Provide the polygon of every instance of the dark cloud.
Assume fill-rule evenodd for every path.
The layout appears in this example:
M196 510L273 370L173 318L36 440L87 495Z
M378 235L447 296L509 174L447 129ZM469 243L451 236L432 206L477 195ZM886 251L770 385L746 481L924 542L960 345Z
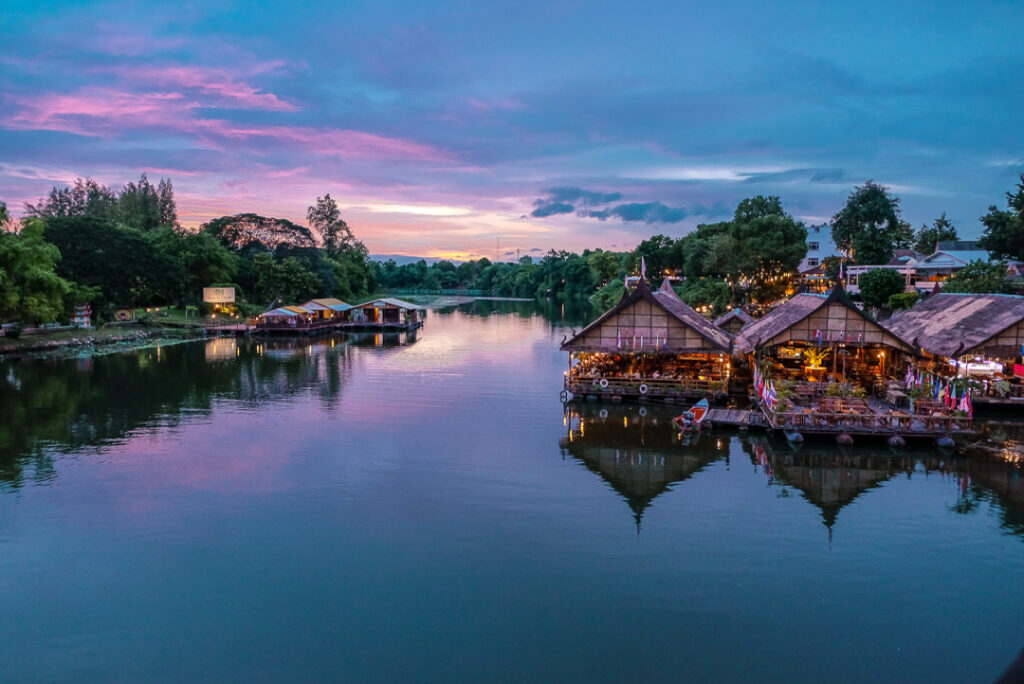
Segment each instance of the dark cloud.
M543 192L549 196L547 202L573 203L578 202L585 206L598 206L620 200L622 196L619 192L606 193L584 190L580 188L571 186L549 188Z
M504 256L511 256L515 254L515 252L513 251L508 251L504 253Z
M561 202L549 202L542 200L538 200L534 203L536 208L531 212L531 216L537 218L541 218L554 215L573 212L575 208L572 204Z
M578 187L567 186L549 188L543 191L546 197L538 199L534 202L535 209L530 213L532 217L541 218L575 211L577 206L601 206L621 199L621 193L616 192L608 193L584 190Z
M544 251L540 248L532 248L528 250L531 253L539 253Z
M578 215L603 220L611 218L616 218L626 222L663 223L678 223L690 217L701 216L711 217L730 214L729 210L722 201L709 207L699 205L692 207L671 207L659 202L649 202L647 203L626 203L600 210L592 211L581 211Z

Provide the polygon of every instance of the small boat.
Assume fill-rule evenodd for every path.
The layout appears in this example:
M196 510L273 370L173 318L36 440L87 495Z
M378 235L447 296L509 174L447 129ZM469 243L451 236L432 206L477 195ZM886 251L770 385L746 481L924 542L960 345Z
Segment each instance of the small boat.
M802 443L805 439L801 433L791 426L784 426L783 431L785 438L792 444Z
M709 410L709 404L707 399L701 399L689 410L678 416L673 419L673 426L678 430L684 432L692 432L699 431L704 420Z

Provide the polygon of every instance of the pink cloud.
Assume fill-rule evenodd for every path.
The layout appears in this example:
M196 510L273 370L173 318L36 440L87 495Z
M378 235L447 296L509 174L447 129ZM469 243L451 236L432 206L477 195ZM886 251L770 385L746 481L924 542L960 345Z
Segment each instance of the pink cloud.
M71 94L51 93L8 97L8 111L0 116L0 125L8 129L62 131L90 137L117 137L127 130L161 129L170 133L191 135L213 147L221 147L223 141L274 141L298 146L310 152L345 158L382 159L404 159L416 161L450 161L451 153L422 143L355 130L281 125L239 125L224 119L203 119L195 112L203 105L179 92L136 93L104 88L86 88Z
M194 90L213 99L213 103L204 103L204 107L212 104L270 111L296 111L300 108L293 103L283 100L273 93L264 92L240 79L226 69L196 66L142 66L117 67L113 71L128 81L157 86ZM257 65L257 73L271 71L283 65L279 61Z

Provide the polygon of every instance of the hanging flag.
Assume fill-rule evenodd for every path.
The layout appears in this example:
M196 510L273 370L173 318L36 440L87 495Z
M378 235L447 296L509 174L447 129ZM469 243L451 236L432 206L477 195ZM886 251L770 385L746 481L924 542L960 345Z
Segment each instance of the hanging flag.
M973 418L973 403L971 399L969 393L966 398L967 403L968 418Z
M778 401L778 397L773 382L769 382L769 389L767 399L770 406L774 408Z
M645 269L646 269L644 256L642 256L641 259L641 266L640 275L641 277L645 277Z
M622 340L621 331L617 331L617 349L621 349L622 344Z

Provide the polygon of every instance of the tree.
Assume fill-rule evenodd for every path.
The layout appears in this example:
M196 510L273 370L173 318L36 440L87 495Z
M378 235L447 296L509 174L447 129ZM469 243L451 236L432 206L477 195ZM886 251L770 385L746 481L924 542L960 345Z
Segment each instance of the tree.
M936 250L937 243L941 241L954 241L959 239L956 229L943 212L933 223L930 228L924 223L916 234L914 248L919 253L930 255Z
M1012 292L1007 276L1007 265L1004 261L988 262L977 260L971 262L954 274L943 286L943 291L948 292L975 293L1008 293Z
M851 255L857 264L884 264L891 260L896 245L906 240L906 231L900 219L899 198L889 194L885 187L869 180L865 185L855 188L840 211L833 218L832 231L833 240L839 249Z
M53 187L47 197L36 204L25 203L26 216L46 219L58 217L83 216L112 221L119 218L118 198L114 191L90 178L77 178L71 187L61 188Z
M660 279L663 275L677 270L678 264L676 259L675 240L665 235L655 235L641 242L633 253L634 261L634 268L638 274L642 258L645 267L648 280Z
M339 251L351 247L355 240L351 230L341 216L336 202L328 193L323 197L318 197L315 205L309 207L307 211L307 220L311 227L320 234L325 249L330 256L336 255Z
M905 278L894 268L874 268L859 276L858 283L861 296L866 305L879 308L887 305L890 297L905 291Z
M804 224L795 220L785 212L778 197L772 196L758 196L742 200L737 207L729 233L732 240L731 256L723 255L728 261L727 273L735 281L742 278L750 282L751 296L760 299L772 299L785 290L784 275L794 272L806 253L807 232Z
M160 201L157 190L148 179L147 174L142 173L138 183L130 182L124 186L119 196L120 220L127 226L143 231L153 230L161 225L161 212Z
M159 225L170 227L177 225L176 201L175 200L172 184L170 179L160 179L157 189L157 204Z
M10 226L13 222L9 214L7 206L5 202L0 201L0 232L10 231Z
M0 232L0 319L13 319L37 324L54 321L64 313L64 298L72 286L55 272L55 267L60 259L60 251L43 240L44 223L36 219L27 221L19 233Z
M1000 210L994 205L990 206L988 213L980 219L985 227L979 245L997 258L1024 259L1024 173L1021 173L1016 192L1007 192L1007 210Z
M56 217L45 221L44 238L59 249L62 257L56 269L60 276L78 285L98 288L103 293L99 304L112 304L120 306L132 306L166 301L175 296L185 275L179 262L171 255L166 253L143 232L90 217Z

